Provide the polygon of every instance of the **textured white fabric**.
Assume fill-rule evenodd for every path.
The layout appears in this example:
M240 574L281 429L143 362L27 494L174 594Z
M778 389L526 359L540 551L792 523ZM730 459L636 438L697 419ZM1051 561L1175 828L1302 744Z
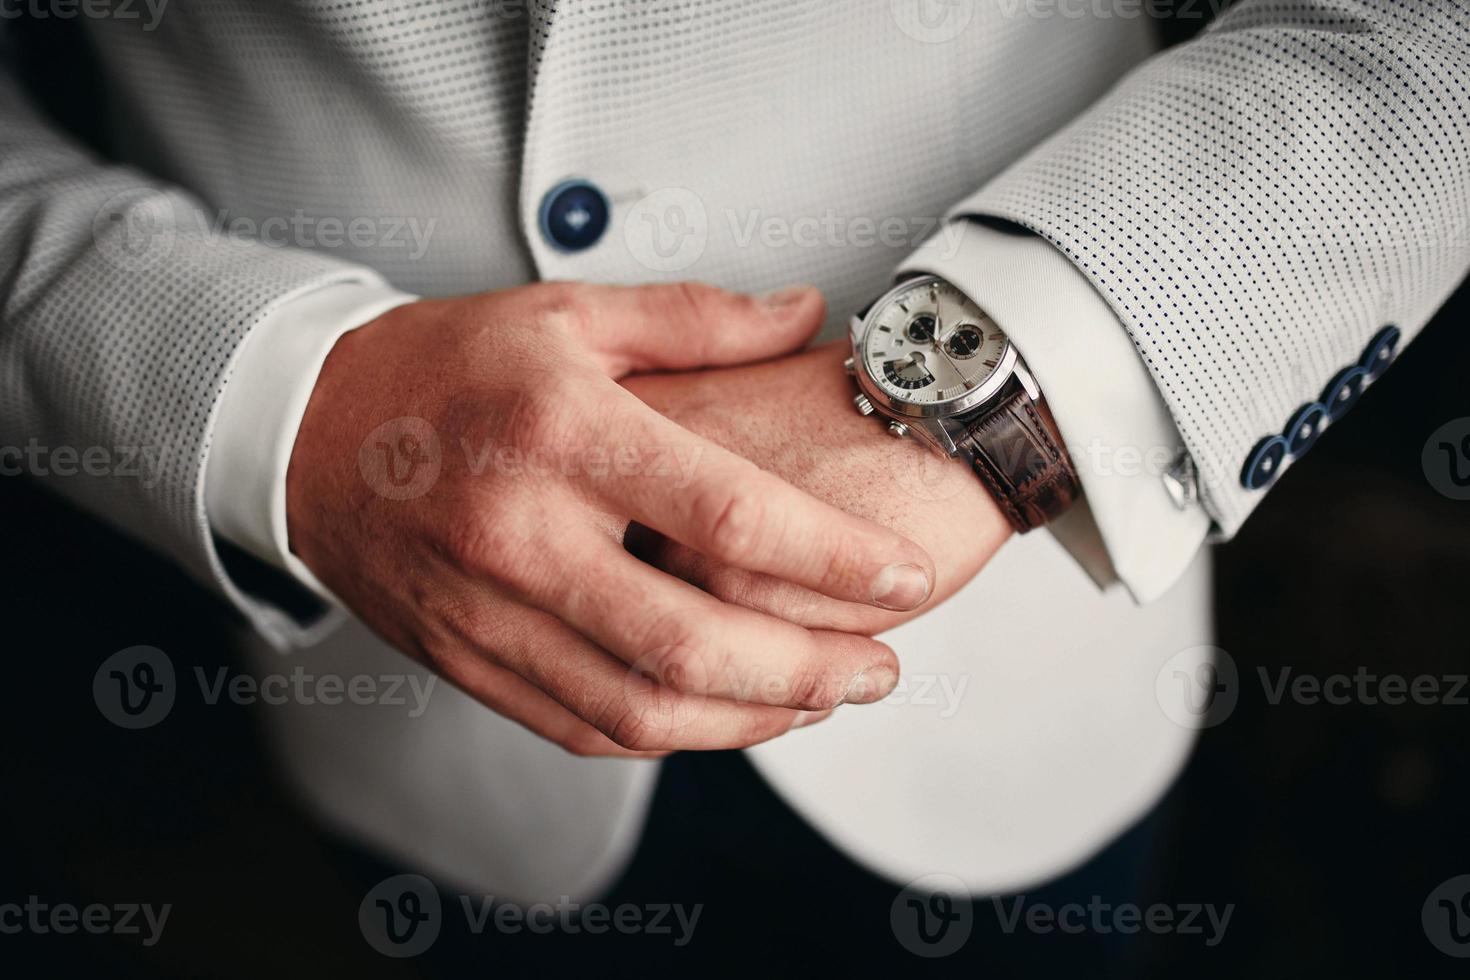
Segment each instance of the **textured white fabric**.
M1198 733L1175 720L1191 718L1186 690L1173 679L1199 669L1211 657L1210 565L1201 552L1160 600L1140 607L1120 588L1100 594L1051 535L1033 534L1009 540L985 571L951 600L964 614L926 616L882 635L903 660L903 685L879 705L842 707L828 721L747 751L759 770L813 825L876 873L900 882L938 871L957 876L978 894L1028 890L1088 859L1157 803L1186 763Z
M1247 447L1356 354L1377 320L1394 316L1410 336L1465 269L1466 3L1240 2L1220 29L1155 62L1148 18L1034 15L1026 3L954 3L949 29L924 23L905 0L600 0L498 5L469 0L408 4L376 0L219 1L173 6L150 33L123 19L84 20L103 70L113 155L147 172L100 165L37 120L12 85L0 89L0 441L158 446L165 459L159 482L56 480L56 489L169 554L235 599L264 634L291 635L282 612L238 594L218 568L202 490L214 416L239 345L282 298L306 287L359 280L368 267L401 290L431 296L498 288L542 277L630 282L691 277L751 291L810 280L832 301L831 337L954 208L1010 217L1046 235L1098 285L1140 349L1202 471L1212 516L1232 530L1253 501L1230 483ZM951 853L943 868L978 887L1059 871L1141 811L1181 765L1191 733L1160 724L1138 692L1153 667L1209 641L1207 576L1191 575L1144 609L1093 590L1048 537L1032 534L1004 549L1005 586L982 573L967 595L1065 596L1045 612L1069 628L1067 640L1008 616L1025 604L947 605L894 637L904 663L975 664L975 682L1004 692L1022 727L984 728L984 700L962 700L963 721L937 729L898 724L880 744L890 768L930 758L934 739L957 738L928 778L909 770L881 835L853 825L852 784L804 785L798 733L765 751L762 768L832 838L887 874ZM445 686L424 717L295 710L267 714L288 772L314 807L344 828L430 872L518 896L550 897L607 880L628 853L652 767L565 757ZM612 200L613 227L586 253L554 252L536 231L543 195L568 176L593 180ZM340 673L398 660L354 624L305 656ZM283 244L214 234L220 218L259 228L300 217ZM330 244L321 220L368 220L378 239ZM1105 671L1130 695L1116 704L1090 686ZM1072 750L1092 768L1046 768ZM989 820L977 822L966 809L989 794ZM410 218L422 232L405 242L390 231ZM1088 104L1142 64L1099 108ZM1004 847L1009 878L986 865Z
M1199 468L1205 505L1228 537L1264 496L1241 486L1241 469L1257 440L1280 432L1296 409L1317 399L1338 370L1357 361L1371 338L1388 323L1400 326L1406 342L1421 329L1470 268L1470 3L1378 0L1267 0L1235 4L1200 39L1158 55L1073 123L990 181L956 211L1010 218L1050 239L1094 282L1123 321L1153 374Z
M261 560L288 573L322 599L337 604L336 598L290 550L286 514L286 479L295 439L320 371L333 345L342 335L415 298L372 277L366 281L334 284L285 299L259 322L240 349L220 405L206 468L206 511L212 531Z
M951 255L938 248L921 249L902 269L941 274L967 291L1010 337L1039 383L1083 484L1091 520L1066 521L1050 530L1101 585L1112 572L1138 602L1149 602L1163 594L1193 561L1210 527L1210 518L1196 502L1180 510L1165 489L1161 476L1182 449L1180 436L1144 366L1114 314L1088 280L1056 249L1038 236L1010 234L969 221L961 221L963 233ZM1099 534L1107 555L1101 570L1095 558Z

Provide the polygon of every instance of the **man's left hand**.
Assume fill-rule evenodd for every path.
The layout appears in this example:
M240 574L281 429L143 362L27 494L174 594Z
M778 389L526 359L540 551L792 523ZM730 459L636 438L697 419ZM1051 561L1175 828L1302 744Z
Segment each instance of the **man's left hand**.
M724 566L636 525L628 531L627 546L634 554L723 598L801 625L871 635L897 625L937 605L975 576L1013 531L975 474L962 461L944 458L913 440L893 438L877 419L859 416L852 403L857 390L841 366L850 349L846 342L837 342L775 361L730 369L635 377L624 385L657 411L686 428L750 460L810 494L853 514L892 528L925 548L936 562L937 576L931 601L916 610L896 613L835 600L775 578Z

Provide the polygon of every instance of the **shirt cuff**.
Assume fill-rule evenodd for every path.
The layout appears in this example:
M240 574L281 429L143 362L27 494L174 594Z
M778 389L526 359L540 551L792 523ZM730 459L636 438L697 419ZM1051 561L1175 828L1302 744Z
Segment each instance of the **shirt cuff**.
M1057 539L1101 586L1119 579L1140 604L1158 598L1184 573L1208 534L1212 521L1196 500L1175 501L1164 480L1184 449L1182 439L1143 360L1120 321L1090 282L1059 250L1037 235L1010 233L962 218L953 221L905 262L900 271L939 274L970 294L1007 334L1037 380L1079 474L1086 501L1050 526Z
M289 549L286 515L286 476L295 440L322 366L339 337L390 310L418 299L375 278L314 288L287 299L257 324L243 343L221 401L206 466L205 488L206 512L213 532L258 559L290 574L296 581L329 602L340 604Z

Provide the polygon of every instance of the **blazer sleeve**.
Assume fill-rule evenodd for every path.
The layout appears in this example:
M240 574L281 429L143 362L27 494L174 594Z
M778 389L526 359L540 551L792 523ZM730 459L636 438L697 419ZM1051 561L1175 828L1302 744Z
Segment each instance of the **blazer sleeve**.
M20 447L27 455L23 471L150 546L232 599L267 634L279 637L293 626L277 607L248 597L225 573L206 518L204 482L212 425L240 346L261 318L290 298L334 282L380 283L375 272L324 257L211 233L211 220L200 202L176 187L162 186L136 171L105 165L53 130L8 78L0 77L0 446Z
M1416 334L1470 270L1470 1L1242 0L1193 40L1160 53L1136 69L1080 117L1013 164L957 208L957 213L1016 222L1049 240L1090 279L1117 315L1156 383L1197 470L1200 499L1222 534L1233 535L1289 461L1305 453L1325 426L1349 410L1402 346Z

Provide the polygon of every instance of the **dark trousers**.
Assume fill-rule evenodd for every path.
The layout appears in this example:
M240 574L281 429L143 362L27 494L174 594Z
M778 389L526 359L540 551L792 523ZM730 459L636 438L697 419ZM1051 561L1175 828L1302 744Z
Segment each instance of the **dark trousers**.
M967 906L934 904L858 867L783 803L738 752L678 754L666 762L643 838L626 873L599 902L608 908L609 926L596 935L579 928L536 933L524 927L497 928L492 915L478 931L468 926L461 895L442 894L444 925L436 942L412 964L427 976L565 976L584 969L599 977L647 977L746 974L757 976L909 975L1135 977L1149 974L1150 935L1089 928L1072 931L1027 925L1026 908L1150 903L1161 851L1167 844L1170 806L1167 801L1087 865L1024 896L972 897ZM358 854L350 860L365 889L395 870ZM942 935L946 911L964 937ZM623 929L612 925L621 907L628 916ZM665 910L682 906L684 920Z

